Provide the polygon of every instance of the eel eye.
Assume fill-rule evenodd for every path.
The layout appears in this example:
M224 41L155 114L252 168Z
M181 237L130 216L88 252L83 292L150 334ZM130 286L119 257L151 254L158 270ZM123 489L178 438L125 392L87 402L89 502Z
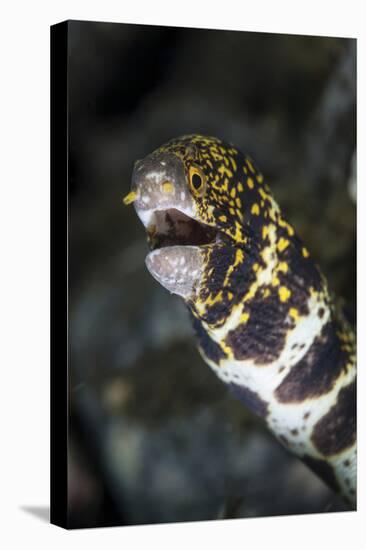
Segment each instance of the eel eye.
M190 166L189 171L189 182L192 190L194 194L198 195L202 195L204 191L205 185L205 181L206 179L202 171L196 166Z

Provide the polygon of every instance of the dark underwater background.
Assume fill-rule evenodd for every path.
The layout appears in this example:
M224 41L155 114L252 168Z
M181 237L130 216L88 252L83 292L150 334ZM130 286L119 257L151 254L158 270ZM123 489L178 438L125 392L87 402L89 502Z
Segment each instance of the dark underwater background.
M189 319L182 301L164 290L149 275L143 262L147 251L144 231L132 207L123 207L122 198L129 190L133 163L169 139L189 132L219 136L250 155L260 168L282 208L329 279L332 290L343 299L350 320L356 323L356 40L348 39L69 21L69 402L70 420L69 471L69 526L82 527L235 518L348 510L347 506L296 458L288 454L246 408L233 397L202 360L196 350Z

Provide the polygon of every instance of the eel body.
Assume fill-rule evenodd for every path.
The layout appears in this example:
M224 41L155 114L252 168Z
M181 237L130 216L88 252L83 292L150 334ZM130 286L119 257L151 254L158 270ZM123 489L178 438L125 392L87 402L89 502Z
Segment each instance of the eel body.
M133 202L137 213L146 229L151 250L145 259L148 270L166 289L182 297L190 310L201 355L216 374L250 410L261 417L278 440L301 459L333 489L341 494L354 506L356 501L356 356L354 332L332 299L324 277L293 228L283 216L262 175L251 160L231 145L212 137L190 135L172 140L135 164L130 192L124 203Z

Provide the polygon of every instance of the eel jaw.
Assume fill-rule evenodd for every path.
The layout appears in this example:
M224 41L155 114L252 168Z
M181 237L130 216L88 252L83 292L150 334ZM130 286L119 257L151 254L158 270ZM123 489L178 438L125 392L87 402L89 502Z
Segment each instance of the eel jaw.
M178 209L172 208L165 210L158 210L154 212L147 227L148 239L151 250L145 260L147 268L154 278L169 291L182 297L186 300L190 299L198 289L204 270L207 246L216 243L219 238L218 232L213 228L190 217Z
M171 246L151 251L147 256L145 262L147 268L153 277L164 287L170 292L178 295L187 300L191 298L198 286L202 276L204 268L204 253L199 246Z

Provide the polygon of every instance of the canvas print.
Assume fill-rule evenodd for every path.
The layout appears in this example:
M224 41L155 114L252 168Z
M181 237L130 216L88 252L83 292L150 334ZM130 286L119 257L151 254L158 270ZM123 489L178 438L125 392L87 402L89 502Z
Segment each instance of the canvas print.
M126 24L68 21L51 28L53 278L52 383L52 521L69 528L127 525L349 511L356 510L356 41L352 38L305 36Z

